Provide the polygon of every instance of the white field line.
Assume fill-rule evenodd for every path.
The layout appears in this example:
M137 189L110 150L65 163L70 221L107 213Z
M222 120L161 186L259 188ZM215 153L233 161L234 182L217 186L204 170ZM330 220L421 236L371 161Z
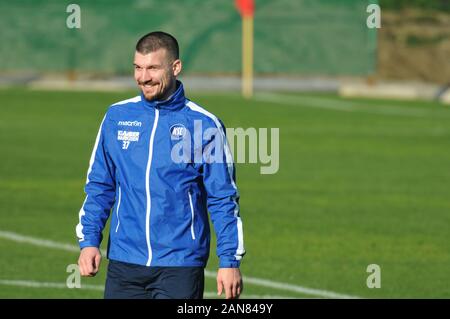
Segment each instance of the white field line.
M450 113L445 112L437 112L437 110L427 110L415 107L401 107L390 105L381 104L377 106L367 106L363 105L359 102L339 100L318 97L304 96L293 96L271 93L260 93L255 96L254 99L259 101L287 105L295 105L301 107L308 107L328 109L349 112L361 112L385 115L410 116L414 117L441 116L449 117Z
M104 285L97 285L81 284L81 288L68 288L65 283L55 282L42 282L30 280L6 280L0 279L0 285L9 286L20 287L35 288L39 288L46 289L44 288L59 289L76 289L89 290L104 291ZM242 294L241 299L286 299L291 297L280 296L274 295L246 295ZM219 296L214 292L204 292L204 298L222 298L225 295Z
M72 252L79 252L80 250L79 248L73 245L60 243L49 240L26 236L14 232L4 231L0 230L0 238L2 238L17 242L22 243L30 244L35 246L44 247L61 250Z
M285 283L277 282L265 279L243 276L244 284L251 284L264 287L276 289L298 293L303 294L320 297L336 299L357 299L361 297L347 295L330 291L316 289ZM205 276L207 277L216 278L216 273L211 271L205 270Z
M42 282L26 280L10 280L0 279L0 285L13 286L27 287L32 288L45 288L68 289L78 289L76 288L68 288L66 283L54 282ZM100 285L95 285L81 284L80 290L81 289L104 291L104 286Z
M325 298L346 299L358 298L360 297L343 294L330 291L315 289L291 284L273 281L265 279L244 276L244 283L249 284L286 291L309 295ZM72 252L79 252L79 248L74 245L66 244L44 239L21 235L14 232L0 230L0 238L41 247L44 247ZM205 269L205 276L211 278L216 278L216 273ZM106 255L105 251L102 249L102 255Z

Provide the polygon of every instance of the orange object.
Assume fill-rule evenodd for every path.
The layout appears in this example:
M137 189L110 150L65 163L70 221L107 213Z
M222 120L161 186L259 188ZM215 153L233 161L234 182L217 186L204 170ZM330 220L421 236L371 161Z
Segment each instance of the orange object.
M235 0L235 4L238 10L243 17L249 17L254 15L254 8L255 10L254 0Z

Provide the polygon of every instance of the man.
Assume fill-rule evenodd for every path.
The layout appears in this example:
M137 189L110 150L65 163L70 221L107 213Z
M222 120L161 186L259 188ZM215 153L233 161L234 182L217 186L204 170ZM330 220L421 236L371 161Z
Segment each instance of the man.
M182 83L176 79L182 69L177 40L165 32L152 32L142 37L137 43L134 58L134 77L141 91L139 96L113 104L108 110L101 124L90 160L85 191L87 195L79 214L79 223L76 228L81 250L78 262L82 276L94 276L99 268L101 257L99 249L105 224L112 210L108 249L109 262L105 290L105 298L202 298L204 287L204 270L209 256L210 234L208 216L208 210L217 235L217 254L219 258L219 269L217 275L217 287L219 296L224 290L226 298L238 298L242 290L242 280L239 268L241 259L245 252L243 242L242 224L239 214L239 195L235 183L234 166L221 122L213 115L185 97ZM174 150L181 140L194 147L192 153L186 152L180 162ZM215 130L217 134L206 134L198 147L198 127L207 130ZM197 156L203 150L209 150L209 156ZM221 147L216 147L215 153L210 150L219 143Z

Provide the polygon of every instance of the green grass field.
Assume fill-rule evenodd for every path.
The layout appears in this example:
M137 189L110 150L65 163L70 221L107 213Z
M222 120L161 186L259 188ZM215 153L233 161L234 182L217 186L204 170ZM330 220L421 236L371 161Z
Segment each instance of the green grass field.
M265 94L257 96L253 101L245 101L235 94L193 94L188 96L220 117L228 127L280 128L280 169L276 175L260 175L260 164L237 164L237 173L247 254L242 262L245 289L242 297L275 296L302 298L327 297L322 291L368 298L450 298L450 108L437 103L355 99L345 100L332 95ZM13 89L0 91L0 231L72 245L77 245L74 228L78 221L78 211L84 199L83 189L89 159L99 124L108 105L136 94L132 92L110 93L52 92ZM0 298L101 298L105 274L106 259L98 276L82 280L82 285L95 285L94 289L64 289L67 276L66 266L77 262L77 252L39 246L13 239L0 233ZM378 264L381 268L381 289L369 289L366 285L368 264ZM212 297L215 290L215 278L206 277L206 297ZM218 264L213 244L208 269L214 272ZM318 294L301 293L298 286L321 290ZM254 278L285 284L270 288ZM18 281L40 283L38 287L21 286ZM56 284L45 287L45 283Z

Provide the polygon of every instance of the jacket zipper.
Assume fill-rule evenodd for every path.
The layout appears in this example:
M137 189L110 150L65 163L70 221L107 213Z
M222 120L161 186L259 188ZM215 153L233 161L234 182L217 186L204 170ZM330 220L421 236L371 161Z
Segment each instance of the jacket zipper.
M121 190L120 183L118 189L119 193L118 198L118 202L116 210L116 214L118 222L117 225L115 232L117 233L119 228L120 222L119 216L119 212L121 201Z
M146 265L150 266L152 259L152 249L150 243L150 212L151 208L150 187L150 180L149 182L150 175L150 171L153 153L153 147L155 134L158 122L159 116L159 110L155 107L155 117L151 134L150 138L149 149L149 154L147 166L146 171L146 192L147 198L146 221L146 239L148 251L149 256Z
M190 190L188 193L190 205L191 213L191 235L193 240L195 240L194 223L194 211L191 192Z

